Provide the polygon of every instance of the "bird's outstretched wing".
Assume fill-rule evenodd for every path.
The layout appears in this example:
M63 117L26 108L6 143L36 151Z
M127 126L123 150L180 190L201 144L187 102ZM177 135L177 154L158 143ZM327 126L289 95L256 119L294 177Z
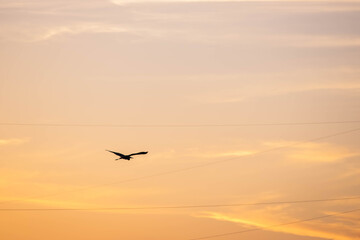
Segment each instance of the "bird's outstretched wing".
M112 153L116 155L121 157L125 157L125 155L120 153L108 150L105 150Z
M128 156L139 155L146 154L149 152L139 152L137 153L133 153Z

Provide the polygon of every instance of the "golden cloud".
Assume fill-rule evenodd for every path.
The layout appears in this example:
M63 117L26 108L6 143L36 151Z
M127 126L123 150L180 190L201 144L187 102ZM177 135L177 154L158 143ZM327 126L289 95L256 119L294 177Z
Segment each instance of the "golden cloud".
M334 162L343 160L350 157L359 156L360 152L353 150L351 150L345 147L333 144L327 143L314 143L316 142L301 143L297 144L296 142L281 141L277 142L266 142L265 145L273 147L291 146L291 150L287 150L287 157L291 159L303 162L319 162L317 163L326 162Z
M22 144L28 141L28 139L20 139L16 138L13 138L9 139L0 139L0 146L5 145L17 145Z
M284 225L286 222L290 223L303 220L303 219L286 216L282 208L277 210L273 208L273 209L258 210L252 211L242 211L242 217L232 214L232 215L215 212L207 212L199 216L214 219L221 221L225 221L237 223L248 226L251 229L261 229L276 232L286 233L301 236L316 237L337 240L352 240L357 239L356 237L360 236L360 225L358 221L336 223L331 223L319 221L315 221ZM274 216L278 216L275 220Z

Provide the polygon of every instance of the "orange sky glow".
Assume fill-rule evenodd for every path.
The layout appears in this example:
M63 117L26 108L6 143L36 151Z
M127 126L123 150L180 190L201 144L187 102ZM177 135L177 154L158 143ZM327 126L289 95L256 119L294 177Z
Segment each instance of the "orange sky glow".
M360 240L360 136L360 1L190 1L86 0L1 0L0 5L0 110L0 239L9 240L73 239L82 240L180 240L203 239L235 240ZM130 161L113 161L116 157L104 149L126 153L149 151L147 155L136 156ZM330 201L297 202L297 201L334 199ZM332 216L305 221L304 220L328 215Z

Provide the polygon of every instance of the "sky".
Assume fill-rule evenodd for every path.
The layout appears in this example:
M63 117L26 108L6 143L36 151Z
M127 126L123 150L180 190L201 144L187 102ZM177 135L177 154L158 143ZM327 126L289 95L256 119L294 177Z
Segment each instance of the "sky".
M360 86L360 1L188 1L86 0L0 0L0 7L0 176L0 238L8 240L70 239L87 240L169 240L211 239L294 240L360 240L360 211L335 215L360 208L360 199L321 202L251 205L219 207L143 209L149 207L281 202L323 199L351 198L359 196L360 179L359 146ZM104 149L127 153L146 151L150 152L129 161L113 161L116 157ZM300 221L326 215L334 216L304 222ZM33 211L3 211L7 209L33 209ZM75 212L52 209L84 209ZM138 208L117 210L103 208ZM284 124L280 123L318 123L314 124ZM239 233L255 228L262 230Z

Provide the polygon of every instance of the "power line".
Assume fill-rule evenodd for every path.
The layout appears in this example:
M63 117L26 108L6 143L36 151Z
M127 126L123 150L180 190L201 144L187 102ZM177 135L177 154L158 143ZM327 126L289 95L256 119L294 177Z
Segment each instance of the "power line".
M360 208L356 209L355 209L338 213L325 215L311 218L295 221L279 224L262 227L259 227L241 231L232 232L220 234L212 235L207 236L203 237L188 239L189 240L198 240L214 238L221 237L249 232L261 230L266 230L282 226L290 225L298 223L300 223L317 220L320 219L327 218L335 216L342 215L355 212L360 211Z
M202 208L211 208L228 207L245 206L268 205L292 204L310 203L321 202L339 201L352 200L360 199L360 195L356 197L337 198L321 199L306 200L286 201L263 202L251 203L227 204L223 204L201 205L189 205L167 206L162 206L140 207L122 207L100 208L20 208L4 209L0 209L0 211L99 211L122 210L148 210L171 209L179 209Z
M156 177L168 175L176 173L183 172L195 169L209 166L225 162L237 160L241 158L253 156L262 154L287 148L310 142L318 141L329 138L333 137L347 134L355 132L360 130L360 128L355 128L357 129L353 129L332 134L310 139L305 141L298 142L282 146L268 149L254 153L253 154L240 157L236 157L232 158L219 160L205 163L185 168L176 169L168 171L153 174L144 176L117 181L109 183L95 185L79 189L66 191L57 193L44 195L30 198L23 200L29 200L35 198L41 198L45 197L54 196L66 193L78 192L100 187L124 183L137 181ZM10 200L6 201L0 202L2 204L21 201L19 200Z
M351 121L325 121L303 122L281 122L275 123L277 122L263 123L250 123L228 124L98 124L76 123L20 123L4 122L0 123L0 126L22 126L45 127L98 127L121 128L187 128L210 127L234 127L257 126L288 126L311 125L320 125L341 124L345 124L360 123L360 120L355 120Z

